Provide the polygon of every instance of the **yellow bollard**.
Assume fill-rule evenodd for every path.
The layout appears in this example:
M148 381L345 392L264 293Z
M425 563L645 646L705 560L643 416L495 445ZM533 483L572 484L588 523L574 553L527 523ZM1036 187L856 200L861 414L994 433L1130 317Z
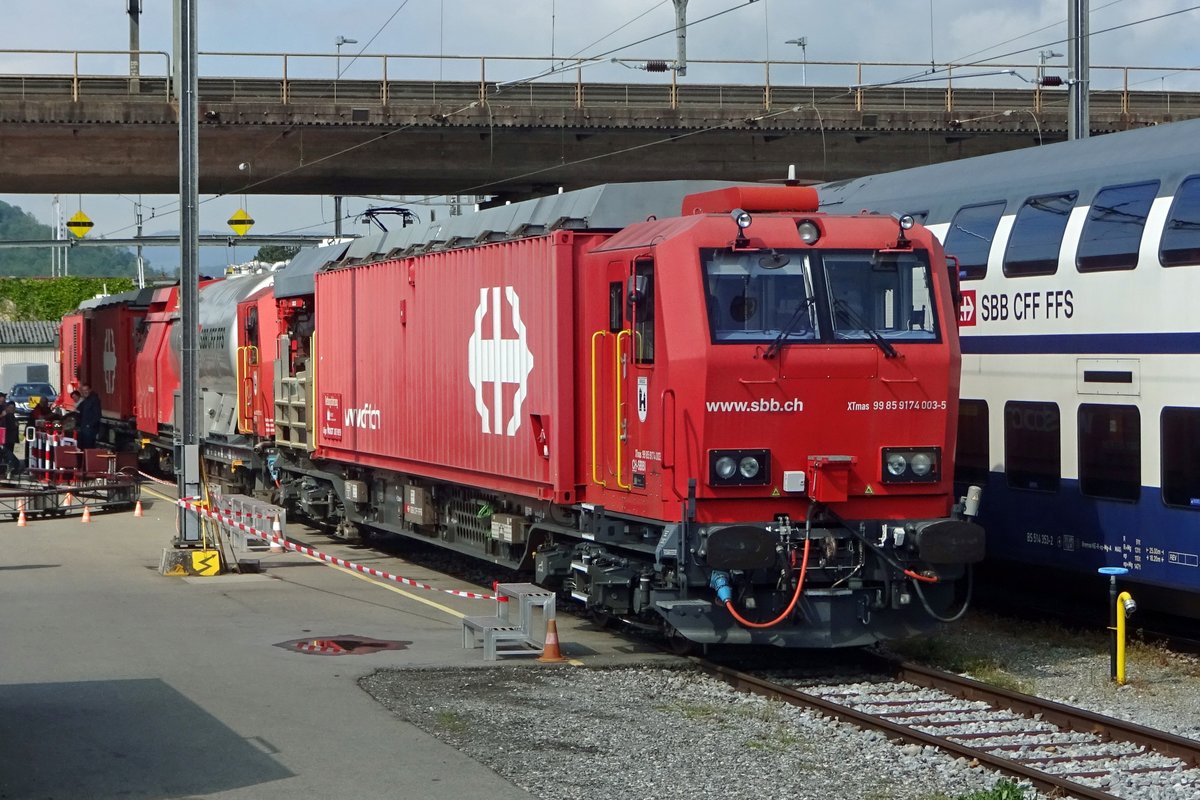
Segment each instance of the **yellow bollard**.
M1126 649L1126 618L1136 611L1136 604L1129 592L1121 592L1117 598L1115 611L1116 621L1116 636L1117 640L1116 657L1116 681L1118 685L1124 685L1126 681L1125 663Z

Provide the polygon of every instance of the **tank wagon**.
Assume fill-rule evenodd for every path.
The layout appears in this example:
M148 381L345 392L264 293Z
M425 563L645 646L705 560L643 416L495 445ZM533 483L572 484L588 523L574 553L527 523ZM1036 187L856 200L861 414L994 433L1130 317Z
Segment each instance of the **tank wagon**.
M956 506L952 486L959 366L955 288L938 240L906 217L820 215L812 189L673 182L595 187L303 253L279 274L218 282L201 290L206 464L213 478L242 491L263 491L347 539L381 532L416 538L519 569L601 614L662 628L681 641L772 644L791 647L857 646L918 632L966 607L970 564L983 558L983 531ZM158 357L139 350L136 369L176 356L161 335ZM170 290L161 290L160 324L172 325ZM161 448L162 434L137 440L146 455Z

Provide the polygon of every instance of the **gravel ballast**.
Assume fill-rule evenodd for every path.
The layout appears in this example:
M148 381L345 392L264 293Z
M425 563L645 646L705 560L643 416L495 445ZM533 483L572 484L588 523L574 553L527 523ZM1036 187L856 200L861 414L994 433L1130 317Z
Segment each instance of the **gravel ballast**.
M361 679L362 688L394 713L443 740L538 797L600 800L629 795L667 800L702 797L876 800L934 800L992 788L1001 776L931 748L890 743L881 733L861 731L812 712L740 693L691 669L646 665L605 669L504 662L467 669L384 670ZM1194 738L1200 738L1200 661L1142 648L1131 656L1129 685L1117 688L1108 681L1108 658L1102 636L1075 637L977 619L948 628L937 639L938 648L957 654L990 653L987 668L1021 684L1022 690ZM1144 798L1189 798L1167 785Z

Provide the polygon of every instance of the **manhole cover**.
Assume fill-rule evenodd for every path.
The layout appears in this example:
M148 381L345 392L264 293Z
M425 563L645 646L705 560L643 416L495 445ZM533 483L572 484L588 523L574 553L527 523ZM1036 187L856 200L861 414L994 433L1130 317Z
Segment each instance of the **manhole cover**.
M411 641L383 640L354 635L340 635L327 637L309 637L276 644L275 646L302 653L317 655L360 655L389 650L404 650L412 643Z

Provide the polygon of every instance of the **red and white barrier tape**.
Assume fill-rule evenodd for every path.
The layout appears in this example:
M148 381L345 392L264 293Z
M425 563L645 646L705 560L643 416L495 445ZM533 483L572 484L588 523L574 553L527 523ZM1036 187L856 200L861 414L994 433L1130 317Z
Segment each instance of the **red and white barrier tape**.
M241 517L254 519L271 520L275 520L277 515L271 515L258 512L246 511L239 511L228 507L216 509L221 513L233 517Z
M138 474L145 479L157 484L165 486L176 487L177 483L164 480L140 470L139 469Z
M285 537L254 529L224 514L197 505L185 498L176 501L178 505L238 529L253 536L279 545L285 549L304 554L325 562L375 577L416 588L450 594L454 596L480 600L507 601L506 597L499 598L495 595L458 590L444 589L399 576L393 575L385 571L363 566L347 560L328 555L307 546L288 541Z

